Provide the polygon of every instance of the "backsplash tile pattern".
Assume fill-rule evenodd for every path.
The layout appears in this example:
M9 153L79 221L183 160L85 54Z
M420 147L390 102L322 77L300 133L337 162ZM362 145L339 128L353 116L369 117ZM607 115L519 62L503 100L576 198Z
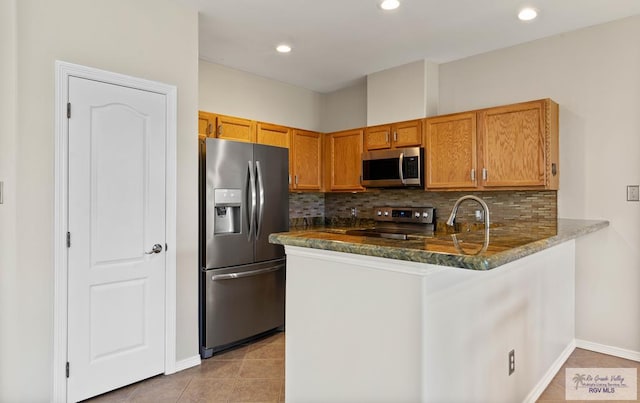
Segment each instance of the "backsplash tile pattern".
M290 226L294 227L299 226L316 225L320 225L324 224L325 210L325 193L289 193L289 216Z
M508 220L535 221L542 221L555 220L557 216L557 191L513 191L479 192L425 192L420 189L382 189L374 192L356 193L326 193L324 202L325 214L325 221L329 223L342 221L346 218L351 218L352 209L356 208L358 219L373 219L374 208L378 206L406 206L410 207L431 206L436 207L436 217L438 224L444 224L449 215L456 200L463 195L472 194L482 198L489 206L491 222L500 222ZM472 201L464 201L458 211L458 221L475 221L475 210L481 209L479 205Z
M472 194L481 198L489 205L491 222L501 222L509 220L532 221L555 221L557 217L557 191L506 191L484 192L425 192L420 189L382 189L363 193L289 193L290 226L319 225L323 223L338 225L357 225L371 223L374 216L374 208L380 206L406 206L410 207L435 206L438 225L444 224L456 200L463 195ZM460 206L457 216L457 222L467 222L476 221L474 212L480 208L474 201L466 201ZM356 208L356 218L352 217L352 208Z

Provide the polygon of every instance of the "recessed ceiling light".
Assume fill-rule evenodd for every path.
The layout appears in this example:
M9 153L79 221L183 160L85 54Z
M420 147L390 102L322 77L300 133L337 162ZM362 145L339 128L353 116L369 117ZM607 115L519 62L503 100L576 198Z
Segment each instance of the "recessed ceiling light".
M393 10L399 7L400 3L398 0L382 0L379 4L380 8L384 10Z
M518 17L520 20L525 21L529 21L535 19L537 16L537 12L535 9L531 8L524 8L519 12Z
M277 46L276 49L279 53L287 53L291 52L292 49L291 46L285 44L281 44Z

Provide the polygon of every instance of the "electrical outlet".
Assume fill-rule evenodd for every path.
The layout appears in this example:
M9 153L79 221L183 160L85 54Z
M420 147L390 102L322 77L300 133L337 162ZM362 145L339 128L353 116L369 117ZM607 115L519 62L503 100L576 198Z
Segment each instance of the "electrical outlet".
M351 211L351 216L353 217L357 217L357 210L356 208L352 208Z
M627 187L627 201L640 201L640 185L630 185L628 186Z
M475 210L475 217L476 221L480 221L484 220L484 214L482 210Z
M515 370L515 350L511 350L508 355L508 360L509 376L513 374Z

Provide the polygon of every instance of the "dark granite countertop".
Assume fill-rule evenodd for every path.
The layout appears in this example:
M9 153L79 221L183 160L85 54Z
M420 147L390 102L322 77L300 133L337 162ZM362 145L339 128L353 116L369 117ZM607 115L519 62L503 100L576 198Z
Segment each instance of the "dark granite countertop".
M535 222L506 222L490 228L487 241L486 231L482 229L452 234L437 232L432 236L412 236L406 240L398 240L350 235L346 235L347 227L316 227L293 229L289 232L271 234L269 238L271 243L357 254L476 270L488 270L543 250L558 244L609 226L609 221L597 220L557 219L557 221L541 223Z

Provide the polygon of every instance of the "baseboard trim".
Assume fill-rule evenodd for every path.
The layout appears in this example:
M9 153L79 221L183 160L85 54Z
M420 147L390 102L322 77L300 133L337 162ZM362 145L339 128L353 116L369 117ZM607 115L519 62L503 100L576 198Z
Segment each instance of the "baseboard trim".
M199 355L196 355L176 362L175 367L176 372L177 372L193 367L197 366L201 364L201 360Z
M576 341L574 338L565 348L560 355L554 362L549 369L523 401L525 403L535 403L549 385L576 347Z
M640 352L607 345L592 342L584 340L576 339L576 347L592 351L634 361L640 362Z

